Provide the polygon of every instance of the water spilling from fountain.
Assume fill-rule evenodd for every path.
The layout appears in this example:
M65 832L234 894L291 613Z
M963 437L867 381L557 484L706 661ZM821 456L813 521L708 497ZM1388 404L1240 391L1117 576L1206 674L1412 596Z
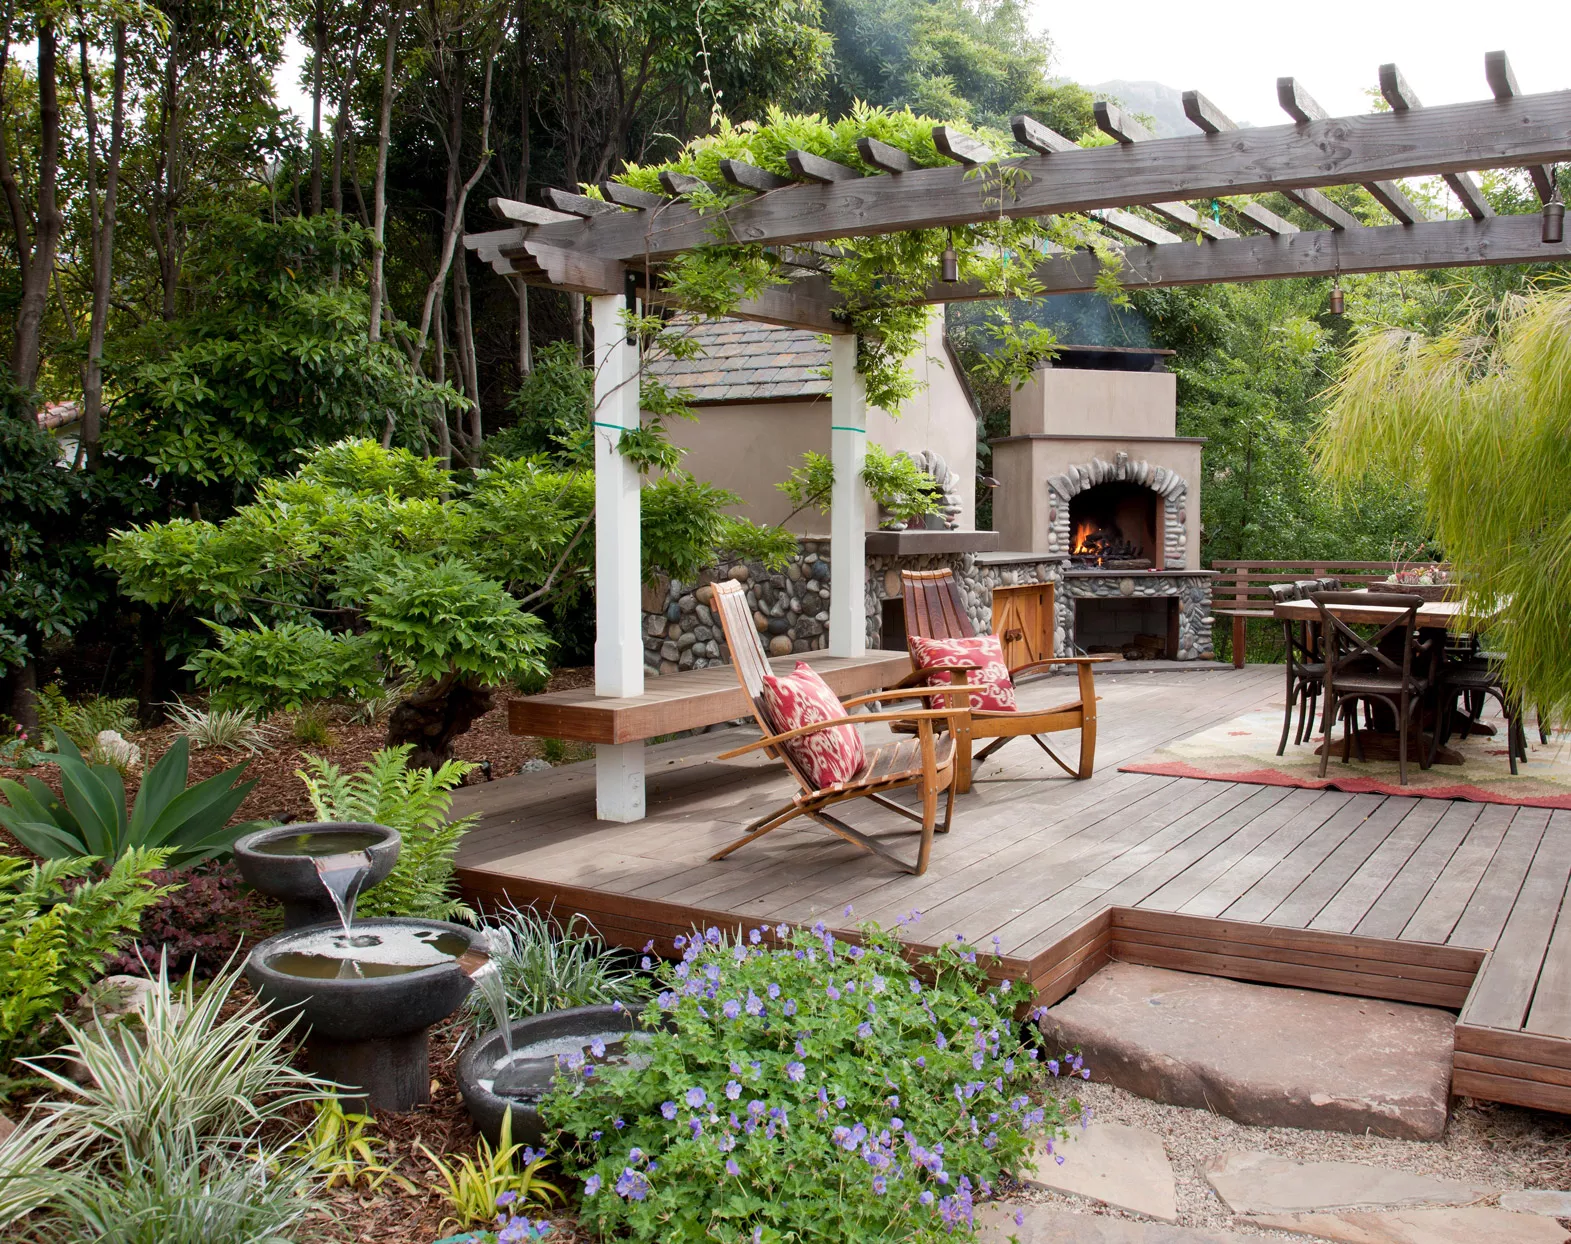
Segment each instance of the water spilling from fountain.
M355 904L360 888L371 870L371 858L365 850L344 853L311 857L322 886L330 896L346 936L351 932Z
M494 1024L502 1036L503 1042L509 1056L513 1053L511 1023L506 986L498 966L493 960L470 974L475 986L485 1001Z

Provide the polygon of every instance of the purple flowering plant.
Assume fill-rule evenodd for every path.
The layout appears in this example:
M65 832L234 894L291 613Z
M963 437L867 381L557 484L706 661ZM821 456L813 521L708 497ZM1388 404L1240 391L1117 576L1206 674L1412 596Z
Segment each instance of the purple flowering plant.
M821 923L807 929L742 930L733 938L711 929L676 941L682 960L658 967L658 994L641 1016L650 1039L637 1066L608 1066L593 1079L563 1076L541 1106L549 1124L562 1129L561 1166L585 1182L580 1216L599 1236L639 1241L832 1244L864 1240L930 1241L974 1234L973 1206L1002 1174L1022 1172L1034 1140L1059 1136L1080 1107L1057 1092L1043 1093L1047 1068L1020 1039L1015 1014L1033 997L1026 982L991 983L985 969L998 958L957 942L910 962L896 936L871 923L858 926L858 945L840 940ZM627 1122L620 1132L606 1126L616 1116Z

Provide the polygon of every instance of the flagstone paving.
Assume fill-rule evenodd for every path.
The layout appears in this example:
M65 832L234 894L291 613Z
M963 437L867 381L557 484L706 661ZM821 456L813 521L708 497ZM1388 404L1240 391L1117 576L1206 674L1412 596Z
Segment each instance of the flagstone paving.
M1514 1211L1539 1214L1557 1218L1571 1219L1571 1191L1562 1190L1511 1191L1501 1196L1499 1202L1501 1208Z
M1391 1212L1355 1211L1293 1215L1252 1215L1247 1221L1261 1227L1307 1235L1346 1244L1565 1244L1568 1232L1554 1218L1487 1207L1416 1209Z
M1222 1154L1205 1168L1204 1176L1233 1212L1240 1214L1288 1214L1317 1211L1469 1204L1495 1196L1498 1190L1480 1182L1463 1182L1351 1162L1295 1162L1269 1153L1235 1151Z
M982 1244L1008 1244L1012 1240L1022 1244L1245 1244L1252 1238L1238 1233L1205 1231L1167 1224L1070 1211L1046 1204L1033 1203L1019 1204L996 1203L981 1207L977 1212L978 1237Z
M1049 1190L1072 1194L1163 1222L1176 1223L1178 1218L1174 1175L1160 1138L1150 1131L1115 1123L1092 1123L1085 1128L1071 1127L1068 1138L1056 1144L1053 1153L1039 1147L1033 1157L1037 1173L1026 1178L1029 1184Z

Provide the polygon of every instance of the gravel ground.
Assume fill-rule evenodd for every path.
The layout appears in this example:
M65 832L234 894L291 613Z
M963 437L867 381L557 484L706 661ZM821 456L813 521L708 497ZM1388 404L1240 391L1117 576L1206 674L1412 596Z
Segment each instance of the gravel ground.
M1210 1112L1149 1101L1107 1084L1089 1083L1075 1086L1075 1097L1094 1119L1144 1128L1161 1136L1175 1176L1180 1225L1214 1231L1229 1231L1302 1240L1301 1236L1262 1230L1235 1219L1205 1180L1200 1168L1209 1160L1230 1150L1264 1150L1295 1161L1348 1161L1447 1178L1483 1180L1502 1190L1571 1188L1571 1117L1459 1098L1442 1141L1418 1142L1339 1133L1247 1126ZM1051 1202L1067 1209L1130 1218L1137 1217L1067 1195L1029 1189L1007 1199Z

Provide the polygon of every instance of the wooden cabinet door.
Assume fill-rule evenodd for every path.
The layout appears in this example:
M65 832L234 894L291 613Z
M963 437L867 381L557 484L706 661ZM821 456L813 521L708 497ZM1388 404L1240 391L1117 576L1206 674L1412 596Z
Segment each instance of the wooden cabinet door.
M1005 662L1011 669L1053 656L1054 618L1054 590L1052 584L1030 584L1020 586L995 588L993 595L992 629L1001 639Z

